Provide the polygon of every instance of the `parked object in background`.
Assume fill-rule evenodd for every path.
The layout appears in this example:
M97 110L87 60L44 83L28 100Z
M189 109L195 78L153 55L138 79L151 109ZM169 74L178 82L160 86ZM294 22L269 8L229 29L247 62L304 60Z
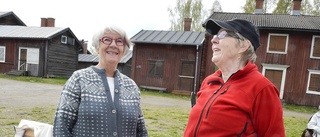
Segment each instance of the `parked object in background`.
M317 112L314 114L312 116L309 120L308 124L307 125L307 129L312 130L313 130L313 132L312 136L315 137L320 137L320 105L318 108L318 112Z
M52 137L53 127L52 125L45 123L34 121L22 119L19 124L19 125L14 127L15 132L15 136L13 137Z

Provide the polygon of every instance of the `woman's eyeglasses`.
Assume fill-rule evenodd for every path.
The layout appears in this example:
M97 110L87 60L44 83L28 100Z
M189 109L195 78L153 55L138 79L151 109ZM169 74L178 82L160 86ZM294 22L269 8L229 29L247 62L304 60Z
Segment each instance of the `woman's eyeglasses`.
M220 40L226 37L227 36L242 40L245 40L242 38L240 38L240 36L233 32L228 32L224 30L222 31L216 35L213 36L213 38L218 38Z
M100 39L101 42L107 45L110 45L114 40L116 44L118 46L124 46L125 45L125 41L121 38L114 39L109 37L105 37L107 36L103 37Z

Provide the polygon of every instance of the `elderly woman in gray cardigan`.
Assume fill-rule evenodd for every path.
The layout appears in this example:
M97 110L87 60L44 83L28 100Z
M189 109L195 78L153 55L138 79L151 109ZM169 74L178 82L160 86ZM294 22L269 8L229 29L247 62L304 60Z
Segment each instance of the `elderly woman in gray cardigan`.
M99 55L99 62L96 66L92 66L87 68L75 71L65 84L61 93L59 104L58 104L54 121L53 134L54 137L135 137L147 137L148 133L146 127L142 110L140 104L140 90L134 81L117 70L117 66L123 56L128 50L131 43L123 30L114 26L108 26L98 32L93 36L92 43L93 46Z

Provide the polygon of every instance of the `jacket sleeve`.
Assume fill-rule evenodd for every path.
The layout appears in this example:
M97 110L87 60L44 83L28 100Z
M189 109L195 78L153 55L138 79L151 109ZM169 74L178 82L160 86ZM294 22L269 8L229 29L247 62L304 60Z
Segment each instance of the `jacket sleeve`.
M314 114L308 123L307 126L308 129L314 129L312 130L317 131L315 132L319 134L320 132L320 125L317 125L317 120L318 122L317 118L317 114L318 113Z
M257 96L254 104L253 117L253 123L255 130L256 130L259 137L285 137L285 132L283 116L282 104L281 104L279 96L279 92L276 87L271 84L265 87L261 90Z
M79 77L75 72L68 80L65 84L61 93L60 99L57 108L54 120L53 131L53 136L56 137L72 137L73 135L72 136L73 127L75 123L78 116L78 109L80 101L80 86L78 80Z

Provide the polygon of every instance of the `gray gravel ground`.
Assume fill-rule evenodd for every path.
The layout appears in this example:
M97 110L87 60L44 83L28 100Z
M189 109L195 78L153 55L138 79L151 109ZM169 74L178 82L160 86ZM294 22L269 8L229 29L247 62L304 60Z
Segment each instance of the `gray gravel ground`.
M61 89L62 91L62 86L60 85L45 84L25 82L12 80L0 78L0 106L21 107L28 107L45 106L52 105L56 106L59 100ZM157 106L170 107L177 107L190 108L190 101L162 97L148 96L143 96L141 100L141 105L144 106L153 105ZM310 114L300 113L288 111L284 111L284 115L292 116L305 117L310 117Z

